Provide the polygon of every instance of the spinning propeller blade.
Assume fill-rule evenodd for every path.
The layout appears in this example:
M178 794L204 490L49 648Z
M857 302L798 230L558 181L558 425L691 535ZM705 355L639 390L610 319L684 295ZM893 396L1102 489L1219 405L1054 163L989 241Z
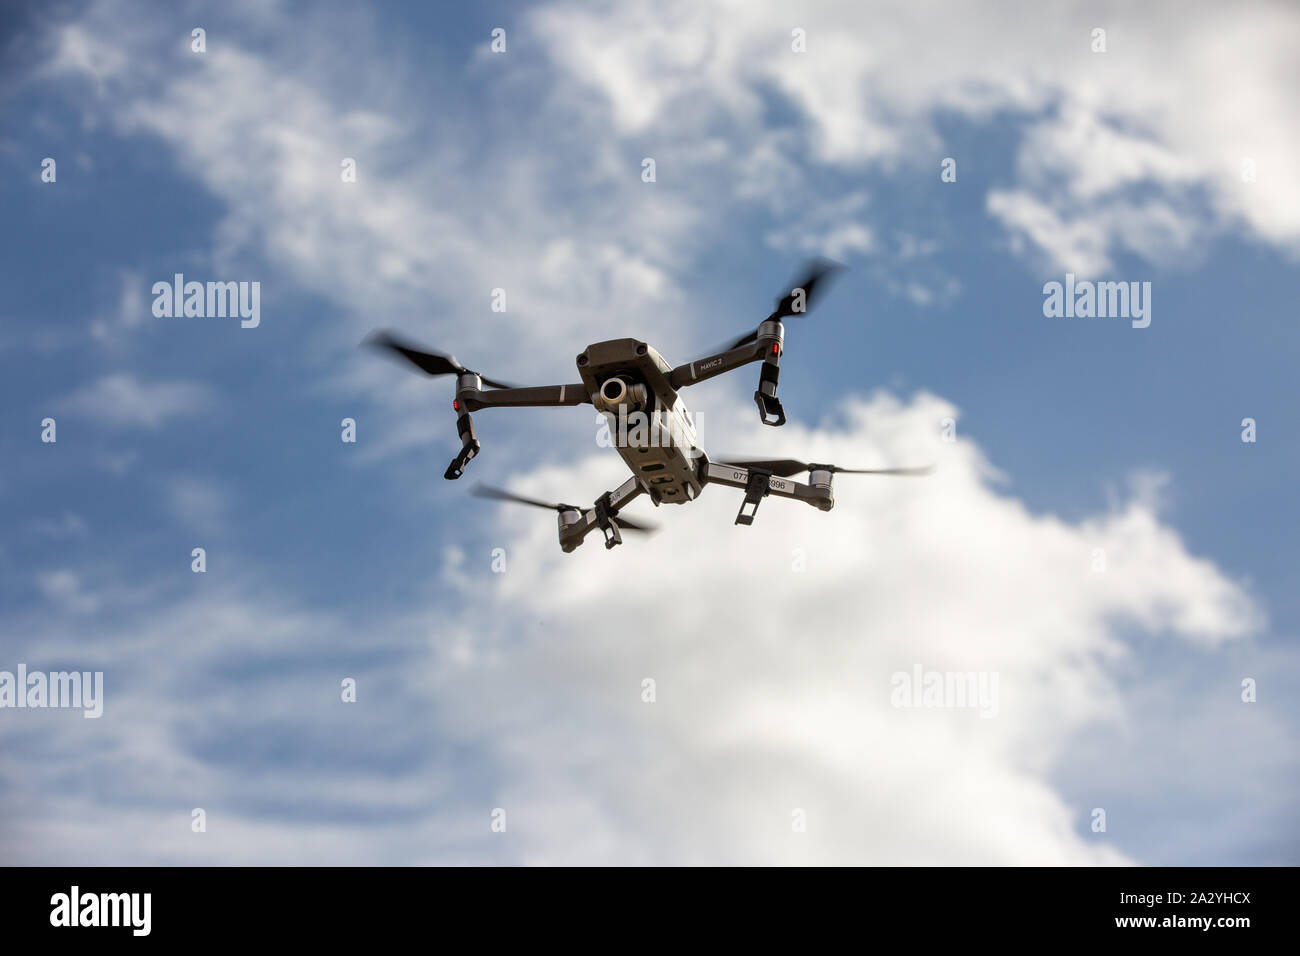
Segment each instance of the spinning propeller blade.
M497 488L480 484L474 487L471 493L478 497L524 504L549 510L560 511L570 510L584 513L591 512L591 508L580 508L567 504L546 502ZM612 517L612 522L621 529L636 532L648 533L657 529L656 525L637 522L616 515Z
M756 468L769 471L776 477L791 477L804 471L821 470L837 474L865 474L907 476L922 476L934 472L934 465L913 468L859 469L849 469L827 464L811 464L791 459L752 459L732 457L727 457L718 462L722 464L745 468Z
M617 515L612 518L614 523L621 529L640 533L652 533L658 529L658 525L649 523L635 522Z
M364 344L391 352L402 357L422 371L431 376L466 373L471 371L459 363L454 357L441 353L422 350L402 341L386 331L379 331L371 334L366 340ZM480 376L485 385L495 388L511 388L511 385Z
M820 301L837 274L845 268L842 264L826 258L816 258L805 264L801 278L790 287L790 291L776 301L776 307L766 320L779 320L808 312ZM718 347L712 354L731 350L756 340L759 331L755 328L735 340ZM796 290L803 290L802 307L796 312L797 298Z
M809 311L819 302L836 275L845 268L842 264L826 258L817 258L806 264L803 277L791 286L791 291L778 300L776 308L767 319L782 319ZM795 292L800 289L804 291L802 307L799 311L795 310L798 297Z
M520 495L502 489L480 484L474 487L471 492L474 496L518 503L555 511L573 510L578 511L583 510L576 506L560 503L551 503Z

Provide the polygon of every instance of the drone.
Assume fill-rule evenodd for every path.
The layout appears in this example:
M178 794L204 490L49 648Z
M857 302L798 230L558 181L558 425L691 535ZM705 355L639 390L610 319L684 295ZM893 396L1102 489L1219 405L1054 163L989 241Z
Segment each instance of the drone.
M823 297L826 288L844 266L822 258L806 264L801 278L757 327L699 359L674 368L649 344L628 337L591 344L575 358L581 383L519 388L468 369L450 355L418 348L387 331L373 332L364 343L401 358L429 376L457 375L456 393L452 403L462 448L446 469L444 479L457 480L481 449L470 413L486 408L591 404L610 421L612 442L633 475L614 491L606 491L589 508L543 501L488 486L477 486L475 495L557 511L559 544L566 554L575 550L593 530L601 530L607 550L622 543L621 531L651 532L654 526L626 519L619 513L642 494L648 496L655 506L693 502L709 483L743 489L744 496L735 524L751 526L762 499L770 495L802 501L824 512L834 508L833 479L838 473L915 476L931 473L932 468L849 469L826 463L809 463L792 459L747 459L711 460L700 446L693 420L680 395L682 389L752 363L762 362L754 398L764 425L782 426L787 418L776 392L784 343L784 320L805 313ZM791 479L806 471L808 483Z

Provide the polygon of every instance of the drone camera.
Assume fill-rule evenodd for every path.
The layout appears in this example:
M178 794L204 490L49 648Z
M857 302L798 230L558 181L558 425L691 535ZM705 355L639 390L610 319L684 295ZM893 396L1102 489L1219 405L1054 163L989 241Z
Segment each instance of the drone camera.
M601 397L608 406L616 406L623 403L627 396L628 391L626 382L622 378L614 377L605 381L601 388Z
M602 383L598 395L602 409L612 412L629 412L641 410L645 407L647 399L646 387L642 384L631 382L620 376L613 376Z

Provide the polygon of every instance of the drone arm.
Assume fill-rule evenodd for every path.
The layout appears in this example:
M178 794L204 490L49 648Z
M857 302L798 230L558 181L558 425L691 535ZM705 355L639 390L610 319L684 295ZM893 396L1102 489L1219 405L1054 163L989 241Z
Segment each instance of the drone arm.
M721 484L744 489L747 495L735 523L750 525L761 499L769 494L802 501L824 511L830 511L834 506L834 497L830 485L818 486L774 476L760 469L751 469L718 463L709 462L702 468L704 483ZM753 508L746 514L746 505Z
M480 451L481 445L475 434L470 412L489 407L554 406L577 405L591 400L582 385L570 385L480 390L481 378L473 372L462 372L453 408L458 412L457 430L462 443L461 450L448 466L443 478L451 480L460 478L466 466Z
M754 396L763 424L777 426L784 425L786 418L777 394L780 358L783 351L784 328L779 318L770 317L761 323L755 334L755 342L743 344L732 349L673 369L669 377L670 384L676 389L713 377L754 361L763 361L759 384Z
M566 554L576 549L590 532L599 528L604 535L607 549L616 546L622 540L617 527L612 520L619 510L645 492L645 487L636 476L630 478L615 490L604 494L597 500L595 508L583 512L577 521L567 525L562 522L560 529L560 543L562 549Z
M753 342L674 368L669 375L669 382L674 389L679 389L714 377L755 361L762 360L771 347L765 342Z
M457 398L467 411L476 411L483 408L493 407L570 406L591 402L585 386L580 383L567 385L494 389L485 391L475 388L462 389L457 394Z

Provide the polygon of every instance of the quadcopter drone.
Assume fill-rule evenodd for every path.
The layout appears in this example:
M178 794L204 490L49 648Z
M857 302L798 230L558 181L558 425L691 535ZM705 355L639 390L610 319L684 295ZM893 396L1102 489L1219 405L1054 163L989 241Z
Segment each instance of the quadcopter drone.
M366 343L400 356L430 376L457 375L457 390L452 404L462 448L446 469L445 479L458 479L481 448L470 413L492 407L592 405L619 427L610 436L633 476L616 489L603 493L590 508L545 502L490 487L476 487L474 494L558 511L558 539L563 552L573 552L595 528L602 532L607 550L622 543L621 531L646 532L654 528L620 516L622 509L643 493L655 504L683 504L695 500L708 483L743 488L744 496L735 524L751 525L762 498L770 495L801 500L825 512L834 508L833 477L837 474L916 475L929 474L932 468L855 469L786 459L738 459L712 462L700 447L693 422L679 390L753 362L762 362L755 398L763 424L780 427L787 420L777 393L780 360L784 350L784 319L807 312L842 266L822 258L809 263L802 278L755 329L696 361L673 368L647 343L627 338L594 343L576 357L580 384L517 388L467 369L451 356L416 348L383 331L371 334ZM809 472L808 484L790 479L801 472Z

